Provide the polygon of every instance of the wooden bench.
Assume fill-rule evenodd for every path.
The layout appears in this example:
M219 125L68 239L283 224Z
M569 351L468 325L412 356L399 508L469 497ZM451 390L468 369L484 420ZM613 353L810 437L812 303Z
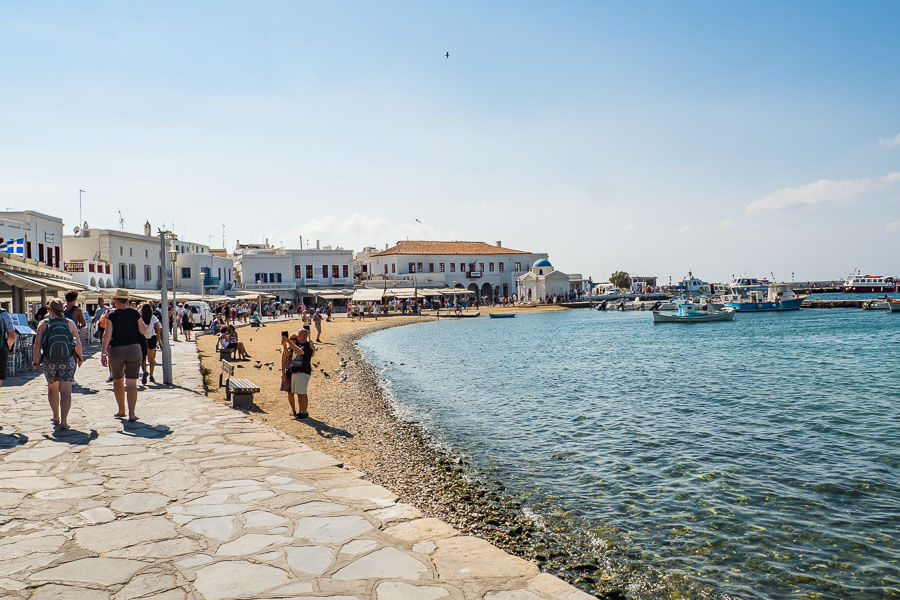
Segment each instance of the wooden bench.
M247 379L233 377L235 368L234 364L224 360L222 362L222 372L220 373L219 386L223 385L223 376L227 378L224 384L226 388L226 400L231 402L234 408L249 408L253 403L253 394L260 392L259 386Z
M231 346L224 348L219 348L218 353L219 351L219 357L224 363L228 359L232 358L236 348Z

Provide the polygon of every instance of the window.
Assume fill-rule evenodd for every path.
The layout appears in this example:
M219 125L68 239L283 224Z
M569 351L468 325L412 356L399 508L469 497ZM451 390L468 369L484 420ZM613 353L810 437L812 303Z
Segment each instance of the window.
M391 272L394 273L396 272L396 263L392 263L391 266Z
M38 245L38 249L39 261L42 262L44 261L44 245L40 243Z
M342 267L343 275L344 279L349 277L349 267L346 263Z
M127 279L127 265L125 264L120 264L120 278L124 280L125 279Z
M54 267L58 268L59 266L60 251L60 247L55 245L54 250L55 250L54 255Z
M149 250L147 249L145 249L145 258L148 258L149 256Z
M332 265L332 277L335 278L339 278L340 276L340 265Z
M384 273L387 274L388 272L388 266L386 263L384 266Z
M452 273L456 272L456 263L450 263L450 272Z
M445 263L439 263L439 271L443 273L444 271L445 273Z
M145 281L151 281L152 277L152 269L150 265L145 265L144 270L144 277Z
M322 265L322 276L323 278L327 278L328 276L328 265Z
M132 256L133 256L133 248L129 248L129 255Z
M132 264L129 264L129 279L133 280L136 279L136 265Z
M429 272L433 273L434 271L434 263L429 263Z
M105 273L107 274L111 274L110 273L111 268L109 264L107 264L105 269Z
M488 266L489 266L489 271L492 272L494 271L494 263L492 262L490 262Z
M121 245L120 247L120 256L123 256L124 254L124 249Z
M26 241L26 258L32 258L32 244L30 241Z
M520 262L516 262L515 265L515 270L516 272L521 271L521 264Z
M91 272L95 272L95 267L94 263L89 263L88 268L90 273Z
M191 268L189 267L182 267L181 270L181 278L184 279L190 279L191 277Z
M413 274L416 273L416 268L415 263L410 262L408 265L409 269L409 273Z
M272 272L274 273L269 273L268 281L272 283L275 283L276 281L276 273Z
M466 272L465 263L460 263L460 269L459 267L460 272Z
M499 262L498 265L498 270L501 272L505 271L504 270L504 264L503 262ZM506 295L505 293L504 295Z
M484 263L479 263L479 271L483 273L484 271Z
M417 264L417 272L424 272L423 265L424 264L420 262L418 263Z
M297 279L302 279L302 269L301 265L294 265L294 278Z
M313 265L306 265L305 268L305 276L308 280L313 278Z

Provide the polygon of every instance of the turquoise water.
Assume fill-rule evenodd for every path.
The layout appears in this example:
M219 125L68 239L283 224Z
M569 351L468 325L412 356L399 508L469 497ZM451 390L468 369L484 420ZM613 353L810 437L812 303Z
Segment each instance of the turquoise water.
M568 541L566 551L596 557L631 598L680 597L760 598L885 598L898 596L898 540L900 536L900 408L900 314L843 309L737 315L735 322L652 325L649 313L581 311L519 315L516 319L441 321L379 331L359 341L363 353L386 377L385 385L402 412L423 424L437 440L471 461L478 476L502 483L533 514Z

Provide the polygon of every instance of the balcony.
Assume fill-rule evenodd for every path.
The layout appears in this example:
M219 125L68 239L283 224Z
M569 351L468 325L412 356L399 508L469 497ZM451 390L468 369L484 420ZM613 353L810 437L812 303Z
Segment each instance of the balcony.
M202 285L205 287L218 287L222 278L218 277L219 276L214 277L204 273Z

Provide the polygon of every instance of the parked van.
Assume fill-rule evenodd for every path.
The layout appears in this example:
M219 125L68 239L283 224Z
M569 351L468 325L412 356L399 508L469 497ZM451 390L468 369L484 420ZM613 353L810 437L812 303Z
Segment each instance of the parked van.
M213 320L213 314L210 307L206 302L200 301L190 301L184 303L184 306L189 308L193 315L195 327L207 328Z

